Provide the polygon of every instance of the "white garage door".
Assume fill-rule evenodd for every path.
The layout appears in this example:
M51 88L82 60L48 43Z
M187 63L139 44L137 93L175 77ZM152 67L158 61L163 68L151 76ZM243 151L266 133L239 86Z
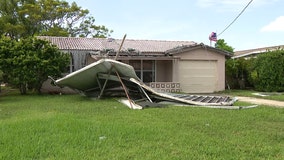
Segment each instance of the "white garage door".
M213 92L216 90L217 86L217 77L218 73L217 68L217 61L206 61L186 60L181 60L179 63L179 79L181 86L183 92L192 93L208 93Z

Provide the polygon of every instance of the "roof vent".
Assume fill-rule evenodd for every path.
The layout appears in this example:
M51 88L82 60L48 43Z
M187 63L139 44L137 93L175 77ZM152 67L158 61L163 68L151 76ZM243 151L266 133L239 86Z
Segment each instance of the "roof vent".
M108 48L104 49L105 52L114 52L114 49Z
M134 48L128 48L127 51L132 52L136 51L135 50Z
M107 42L112 42L116 39L112 38L109 38L108 37Z

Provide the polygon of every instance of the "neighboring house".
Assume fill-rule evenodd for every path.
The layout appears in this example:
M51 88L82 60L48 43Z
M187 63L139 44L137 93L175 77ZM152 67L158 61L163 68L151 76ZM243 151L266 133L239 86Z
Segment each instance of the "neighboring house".
M279 49L284 49L284 45L278 45L280 46L275 46L265 47L253 49L243 50L237 51L235 52L233 57L232 57L233 59L242 58L249 58L257 56L259 54L264 53L268 51L271 51Z
M166 91L180 91L188 93L210 93L225 90L225 59L232 55L228 52L202 44L198 44L192 41L172 41L150 40L132 40L126 39L117 60L131 65L133 66L138 76L144 83L148 84L152 87ZM72 59L69 71L72 72L81 68L102 58L114 58L122 41L121 39L91 38L52 37L44 37L42 36L37 38L39 38L48 40L62 51L71 54Z

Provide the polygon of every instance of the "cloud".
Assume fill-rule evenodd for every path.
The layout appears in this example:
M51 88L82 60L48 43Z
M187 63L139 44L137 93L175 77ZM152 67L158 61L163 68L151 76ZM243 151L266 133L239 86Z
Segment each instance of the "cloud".
M275 19L275 20L271 22L267 25L262 28L261 27L261 32L272 32L277 31L284 32L284 16L281 16Z

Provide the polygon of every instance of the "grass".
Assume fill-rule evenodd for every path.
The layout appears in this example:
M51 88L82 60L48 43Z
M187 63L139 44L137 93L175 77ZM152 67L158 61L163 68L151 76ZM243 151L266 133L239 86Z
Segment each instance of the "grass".
M114 99L94 100L77 95L33 95L23 96L15 94L11 95L0 96L0 159L120 159L163 159L167 160L180 159L274 159L284 159L284 109L280 109L262 106L256 108L240 110L231 110L200 108L182 107L150 108L142 110L131 110L119 103Z
M281 101L284 101L284 93L279 92L275 93L277 92L259 92L251 90L228 90L224 91L217 94L223 94L235 96L239 96L252 97L266 99ZM254 95L254 93L262 93L267 95L269 96L264 96Z

